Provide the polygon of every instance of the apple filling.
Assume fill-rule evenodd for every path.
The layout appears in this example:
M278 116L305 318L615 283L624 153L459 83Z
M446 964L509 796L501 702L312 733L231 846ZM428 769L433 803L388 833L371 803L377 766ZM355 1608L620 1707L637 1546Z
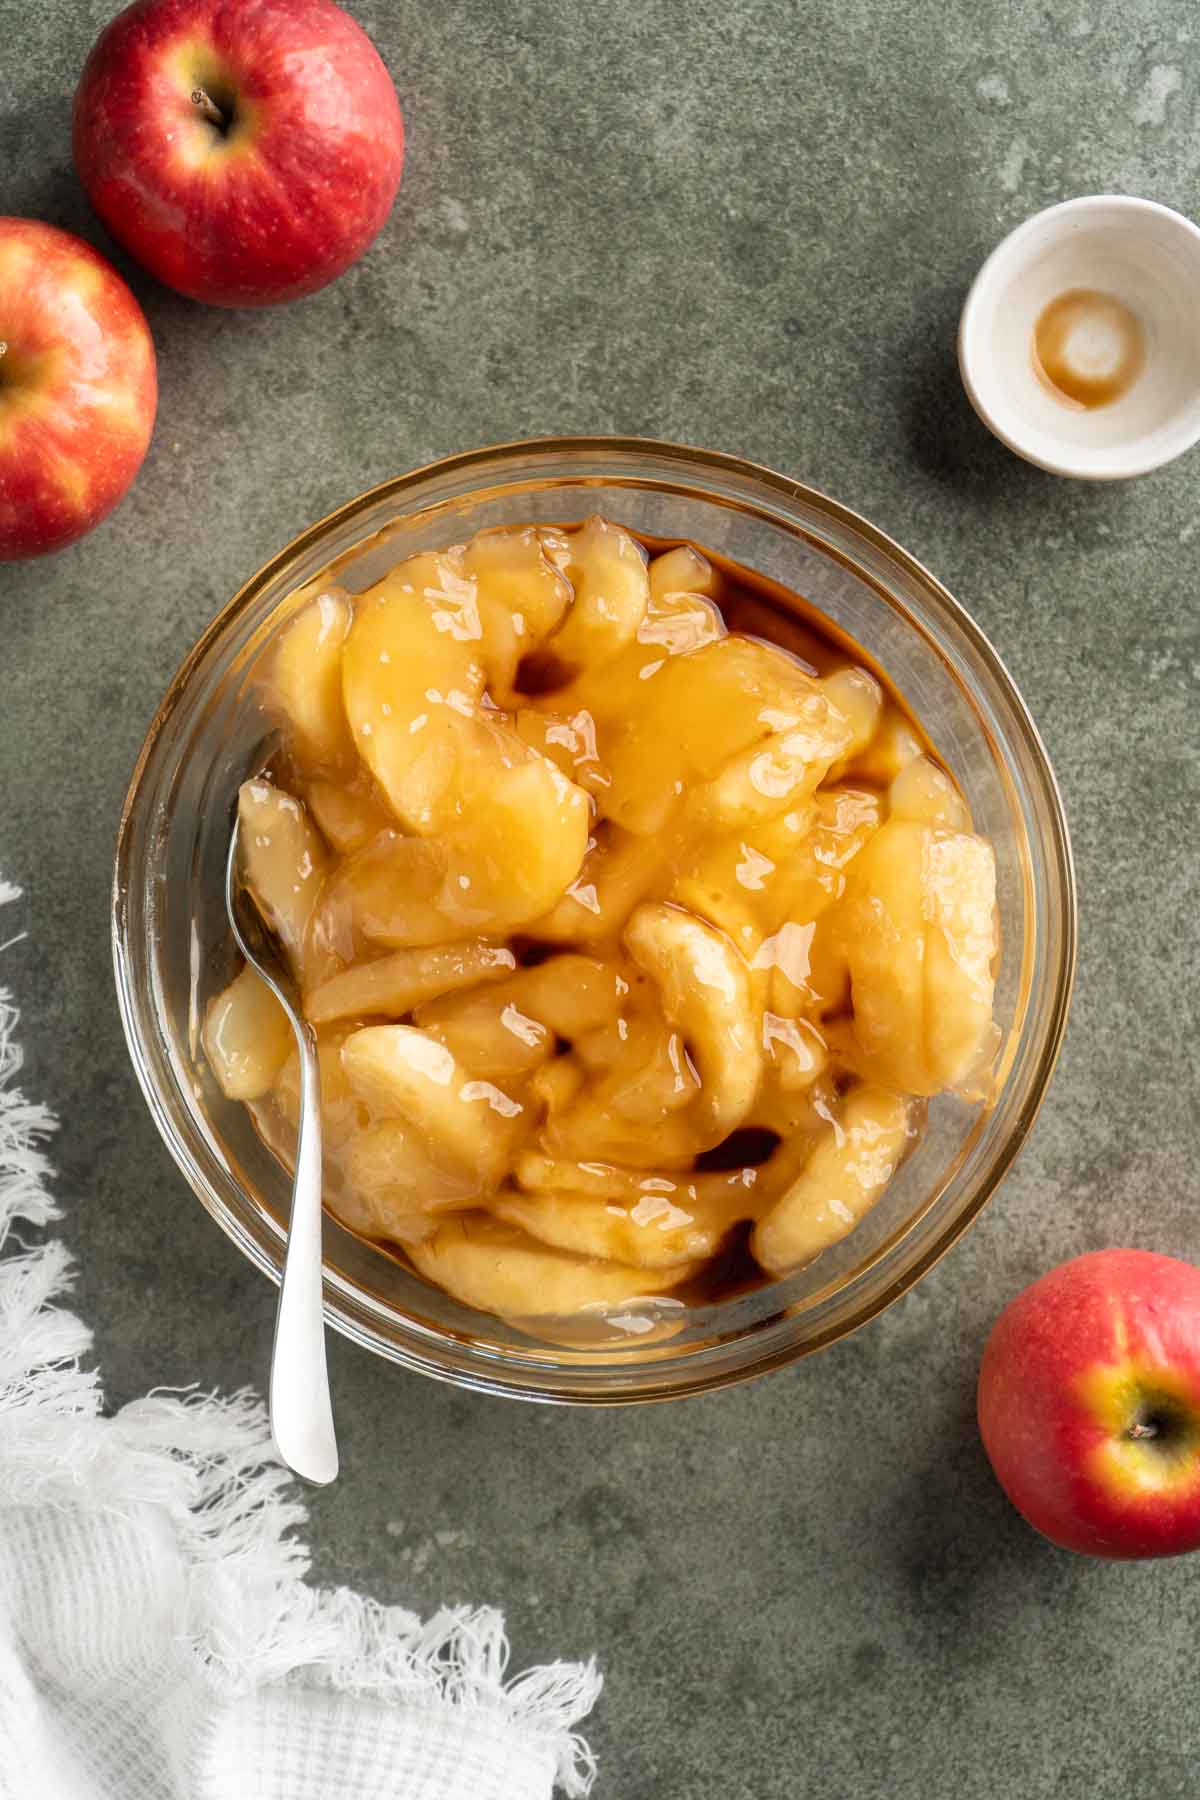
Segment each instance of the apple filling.
M655 1330L653 1314L805 1266L853 1230L882 1194L920 1133L924 1102L947 1089L983 1098L998 1036L991 1019L997 943L994 854L896 693L829 621L746 572L685 546L648 546L596 516L575 528L491 529L448 549L410 557L357 597L319 581L293 600L271 666L266 703L284 727L281 754L240 790L247 881L292 962L321 1051L327 1204L352 1231L385 1246L466 1304L522 1321L595 1313L626 1331ZM226 1095L250 1105L261 1132L286 1162L297 1126L298 1064L271 998L246 970L209 1007L206 1054Z

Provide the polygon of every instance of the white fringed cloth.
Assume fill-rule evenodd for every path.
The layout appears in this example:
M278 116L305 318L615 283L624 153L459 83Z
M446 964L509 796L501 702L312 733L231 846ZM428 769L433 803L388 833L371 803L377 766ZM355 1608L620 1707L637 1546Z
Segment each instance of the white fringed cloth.
M491 1609L447 1608L428 1621L345 1590L321 1591L304 1583L308 1555L295 1533L306 1515L273 1452L263 1408L254 1397L152 1394L105 1418L97 1372L80 1366L91 1339L85 1324L57 1303L72 1276L69 1252L43 1229L58 1217L42 1147L56 1121L17 1088L16 1009L0 989L0 1794L10 1800L545 1800L555 1791L582 1797L592 1789L594 1759L573 1728L592 1706L601 1683L593 1665L559 1663L506 1680L504 1621ZM18 897L0 882L0 904Z

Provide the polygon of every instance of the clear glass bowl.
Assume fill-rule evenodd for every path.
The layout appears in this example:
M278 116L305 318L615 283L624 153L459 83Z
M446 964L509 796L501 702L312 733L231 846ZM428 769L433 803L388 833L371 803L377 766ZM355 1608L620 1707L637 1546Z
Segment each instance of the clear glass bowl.
M114 960L123 1022L136 1071L162 1137L197 1195L244 1254L278 1282L290 1185L241 1106L220 1096L198 1049L204 1002L232 972L221 880L235 792L264 729L254 681L300 585L332 566L350 589L364 588L401 556L462 539L480 527L526 521L572 523L596 511L645 533L711 547L805 595L863 644L887 670L966 792L977 826L996 846L1003 953L996 1012L1003 1034L998 1099L986 1109L944 1096L931 1104L928 1133L874 1210L851 1236L796 1275L690 1315L685 1329L669 1340L593 1350L552 1347L457 1302L326 1219L325 1301L329 1323L355 1341L405 1366L481 1390L552 1401L614 1403L679 1397L759 1374L831 1343L879 1313L929 1270L980 1211L1016 1155L1044 1096L1063 1034L1073 976L1076 924L1073 870L1061 800L1037 732L1007 672L980 630L928 572L872 525L812 489L734 458L640 439L544 439L462 454L382 484L311 527L256 573L203 633L164 695L133 774L120 826L113 899Z

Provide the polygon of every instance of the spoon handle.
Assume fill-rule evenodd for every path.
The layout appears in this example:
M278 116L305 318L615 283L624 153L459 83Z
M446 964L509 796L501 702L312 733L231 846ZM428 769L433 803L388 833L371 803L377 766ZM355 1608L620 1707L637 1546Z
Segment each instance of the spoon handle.
M327 1374L322 1289L322 1135L319 1068L315 1039L306 1021L295 1022L300 1061L300 1101L299 1128L289 1230L277 1310L270 1379L270 1414L272 1434L279 1456L298 1476L322 1486L336 1479L339 1463Z

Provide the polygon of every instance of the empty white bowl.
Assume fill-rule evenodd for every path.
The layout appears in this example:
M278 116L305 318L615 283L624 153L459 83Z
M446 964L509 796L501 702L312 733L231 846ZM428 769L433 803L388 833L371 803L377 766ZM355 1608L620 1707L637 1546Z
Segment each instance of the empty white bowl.
M1067 201L1033 216L1005 238L984 264L971 289L960 320L959 365L970 402L994 434L1019 455L1051 472L1097 480L1117 479L1146 472L1173 459L1200 439L1200 228L1175 211L1146 199L1101 194ZM1087 407L1059 392L1040 369L1034 346L1038 323L1054 300L1080 291L1114 300L1135 317L1141 333L1141 364L1119 397ZM1081 377L1100 368L1119 351L1102 317L1080 320L1064 351L1076 360Z

